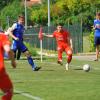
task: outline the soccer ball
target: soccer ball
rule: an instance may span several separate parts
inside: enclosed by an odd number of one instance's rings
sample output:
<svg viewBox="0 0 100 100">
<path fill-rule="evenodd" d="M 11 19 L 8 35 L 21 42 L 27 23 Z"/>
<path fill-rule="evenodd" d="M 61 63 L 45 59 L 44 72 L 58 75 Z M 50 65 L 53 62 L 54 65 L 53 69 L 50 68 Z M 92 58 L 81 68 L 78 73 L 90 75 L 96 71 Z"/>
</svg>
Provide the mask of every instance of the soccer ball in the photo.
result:
<svg viewBox="0 0 100 100">
<path fill-rule="evenodd" d="M 90 70 L 90 65 L 89 64 L 85 64 L 84 66 L 83 64 L 83 69 L 85 72 L 89 72 Z"/>
</svg>

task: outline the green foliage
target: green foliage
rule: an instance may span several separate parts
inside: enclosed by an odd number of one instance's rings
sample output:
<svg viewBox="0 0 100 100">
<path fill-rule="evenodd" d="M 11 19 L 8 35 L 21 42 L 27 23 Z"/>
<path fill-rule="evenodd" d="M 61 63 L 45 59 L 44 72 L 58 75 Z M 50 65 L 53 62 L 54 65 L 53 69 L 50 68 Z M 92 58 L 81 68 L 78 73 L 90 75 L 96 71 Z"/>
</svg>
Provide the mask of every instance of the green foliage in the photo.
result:
<svg viewBox="0 0 100 100">
<path fill-rule="evenodd" d="M 11 3 L 15 0 L 0 0 L 0 11 L 2 9 L 10 3 Z"/>
<path fill-rule="evenodd" d="M 42 9 L 37 10 L 39 9 L 34 9 L 31 13 L 31 14 L 30 18 L 33 23 L 34 21 L 34 25 L 36 22 L 38 24 L 47 25 L 47 9 L 46 8 L 44 9 L 40 8 Z"/>
<path fill-rule="evenodd" d="M 25 44 L 32 56 L 37 56 L 38 55 L 35 48 L 34 50 L 34 47 L 31 47 L 33 46 L 29 43 L 24 42 Z"/>
<path fill-rule="evenodd" d="M 62 0 L 64 1 L 60 0 L 56 0 L 56 2 L 55 3 L 51 2 L 50 6 L 51 10 L 50 8 L 51 12 L 51 24 L 52 24 L 56 25 L 54 24 L 59 23 L 59 21 L 63 23 L 63 24 L 67 24 L 68 19 L 70 19 L 73 23 L 73 21 L 77 21 L 80 19 L 78 18 L 83 18 L 83 30 L 85 26 L 86 30 L 90 30 L 92 28 L 90 27 L 93 23 L 93 21 L 96 11 L 96 9 L 99 9 L 99 1 L 93 0 L 95 1 L 89 0 Z M 35 23 L 46 25 L 47 21 L 47 1 L 44 0 L 44 4 L 43 5 L 38 7 L 38 9 L 33 9 L 32 13 L 31 14 L 31 20 L 37 22 Z M 92 1 L 92 5 L 91 3 Z"/>
<path fill-rule="evenodd" d="M 20 3 L 19 0 L 17 0 L 13 1 L 13 2 L 8 4 L 8 6 L 5 6 L 4 9 L 1 10 L 1 14 L 0 17 L 3 29 L 5 29 L 7 26 L 7 17 L 9 17 L 10 23 L 11 25 L 13 22 L 14 21 L 18 18 L 16 17 L 23 12 L 23 8 Z"/>
<path fill-rule="evenodd" d="M 55 24 L 60 22 L 59 21 L 63 23 L 63 24 L 67 24 L 67 23 L 70 18 L 71 22 L 77 21 L 80 19 L 78 18 L 83 18 L 83 30 L 85 26 L 86 30 L 91 30 L 91 27 L 90 27 L 93 23 L 93 21 L 96 11 L 99 11 L 100 9 L 100 0 L 50 0 L 50 4 L 51 20 L 51 25 L 57 25 Z M 28 25 L 36 25 L 34 24 L 43 25 L 47 25 L 48 21 L 48 7 L 47 0 L 43 0 L 43 2 L 40 6 L 40 4 L 34 5 L 31 7 L 27 7 L 28 9 L 27 8 L 28 14 L 27 16 L 28 20 Z M 0 5 L 1 5 L 0 7 L 2 8 L 1 12 L 0 19 L 2 19 L 3 27 L 5 28 L 7 26 L 6 17 L 9 16 L 10 16 L 12 20 L 15 20 L 17 15 L 20 13 L 24 12 L 24 6 L 21 5 L 21 1 L 23 0 L 6 0 L 8 2 L 4 2 L 6 1 L 4 0 L 2 0 Z"/>
<path fill-rule="evenodd" d="M 90 52 L 91 52 L 95 51 L 94 42 L 94 32 L 92 31 L 89 36 L 90 46 Z"/>
</svg>

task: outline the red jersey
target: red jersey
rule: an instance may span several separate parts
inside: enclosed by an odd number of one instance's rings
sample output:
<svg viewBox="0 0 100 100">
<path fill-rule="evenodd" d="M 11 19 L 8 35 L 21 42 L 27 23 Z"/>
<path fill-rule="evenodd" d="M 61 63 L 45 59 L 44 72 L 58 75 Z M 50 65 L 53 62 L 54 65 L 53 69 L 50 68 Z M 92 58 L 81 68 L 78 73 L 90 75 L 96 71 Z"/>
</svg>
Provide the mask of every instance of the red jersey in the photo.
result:
<svg viewBox="0 0 100 100">
<path fill-rule="evenodd" d="M 7 36 L 3 33 L 0 33 L 0 72 L 4 71 L 4 51 L 3 47 L 4 45 L 9 44 L 10 46 L 10 43 Z M 2 73 L 1 72 L 1 74 L 2 74 Z"/>
<path fill-rule="evenodd" d="M 69 34 L 70 33 L 64 30 L 61 31 L 63 32 L 58 32 L 57 30 L 53 33 L 53 37 L 56 38 L 57 43 L 58 45 L 64 43 L 68 43 Z"/>
</svg>

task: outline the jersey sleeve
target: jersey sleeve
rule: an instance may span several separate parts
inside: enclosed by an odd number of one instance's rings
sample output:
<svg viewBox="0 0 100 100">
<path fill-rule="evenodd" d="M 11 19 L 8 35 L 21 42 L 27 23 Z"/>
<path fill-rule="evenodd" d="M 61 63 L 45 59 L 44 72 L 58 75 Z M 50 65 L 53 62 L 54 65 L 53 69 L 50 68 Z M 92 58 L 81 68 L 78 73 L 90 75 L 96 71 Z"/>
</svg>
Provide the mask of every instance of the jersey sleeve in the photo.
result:
<svg viewBox="0 0 100 100">
<path fill-rule="evenodd" d="M 17 27 L 17 23 L 14 23 L 11 28 L 12 31 L 16 29 Z"/>
</svg>

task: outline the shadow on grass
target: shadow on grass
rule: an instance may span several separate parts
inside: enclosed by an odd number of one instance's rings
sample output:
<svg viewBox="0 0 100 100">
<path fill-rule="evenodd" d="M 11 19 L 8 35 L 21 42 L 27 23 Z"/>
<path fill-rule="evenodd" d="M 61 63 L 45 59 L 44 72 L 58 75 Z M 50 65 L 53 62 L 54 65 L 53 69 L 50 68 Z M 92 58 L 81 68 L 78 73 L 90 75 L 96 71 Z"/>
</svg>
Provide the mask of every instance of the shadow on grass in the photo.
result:
<svg viewBox="0 0 100 100">
<path fill-rule="evenodd" d="M 76 68 L 73 70 L 84 70 L 81 68 Z"/>
<path fill-rule="evenodd" d="M 43 70 L 38 70 L 41 71 L 56 71 L 54 70 L 42 69 Z"/>
</svg>

